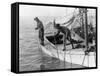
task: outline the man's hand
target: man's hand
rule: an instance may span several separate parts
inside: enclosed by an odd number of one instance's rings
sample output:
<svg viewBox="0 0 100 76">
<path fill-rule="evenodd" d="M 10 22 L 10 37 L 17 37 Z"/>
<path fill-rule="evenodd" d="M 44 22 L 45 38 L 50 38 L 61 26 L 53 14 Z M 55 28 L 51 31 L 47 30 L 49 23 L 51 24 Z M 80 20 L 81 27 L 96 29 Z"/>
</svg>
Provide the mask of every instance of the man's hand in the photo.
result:
<svg viewBox="0 0 100 76">
<path fill-rule="evenodd" d="M 54 32 L 54 36 L 57 37 L 57 32 Z"/>
<path fill-rule="evenodd" d="M 36 31 L 38 28 L 35 28 Z"/>
<path fill-rule="evenodd" d="M 54 36 L 55 35 L 58 33 L 54 32 Z"/>
</svg>

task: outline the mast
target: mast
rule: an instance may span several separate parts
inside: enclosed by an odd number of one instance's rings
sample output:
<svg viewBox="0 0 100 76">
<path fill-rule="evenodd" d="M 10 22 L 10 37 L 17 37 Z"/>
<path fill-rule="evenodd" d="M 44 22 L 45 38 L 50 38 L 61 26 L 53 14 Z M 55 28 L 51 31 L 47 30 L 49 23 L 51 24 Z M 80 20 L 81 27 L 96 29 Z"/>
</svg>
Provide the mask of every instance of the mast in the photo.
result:
<svg viewBox="0 0 100 76">
<path fill-rule="evenodd" d="M 81 17 L 80 19 L 81 21 L 82 27 L 81 25 L 82 29 L 82 30 L 84 34 L 85 41 L 85 45 L 87 47 L 85 47 L 87 52 L 88 48 L 88 31 L 87 18 L 87 8 L 79 8 L 79 13 Z"/>
<path fill-rule="evenodd" d="M 89 57 L 88 53 L 89 55 L 88 47 L 89 49 L 88 44 L 88 29 L 87 16 L 87 8 L 85 8 L 84 11 L 84 16 L 85 19 L 84 22 L 85 20 L 84 24 L 85 22 L 84 27 L 85 32 L 84 30 L 85 34 L 85 43 L 86 47 L 84 48 L 86 48 L 85 52 L 85 56 L 86 54 L 88 58 L 87 57 L 88 66 L 89 68 Z"/>
<path fill-rule="evenodd" d="M 83 66 L 86 56 L 87 58 L 88 62 L 87 60 L 88 66 L 89 68 L 89 57 L 88 53 L 89 55 L 88 47 L 89 49 L 88 44 L 88 25 L 87 21 L 88 23 L 87 18 L 87 8 L 83 8 L 83 21 L 84 25 L 83 23 L 84 30 L 85 40 L 85 54 L 82 64 Z"/>
<path fill-rule="evenodd" d="M 87 8 L 83 9 L 84 15 L 84 27 L 85 39 L 86 51 L 87 53 L 88 49 L 88 31 L 87 18 L 87 9 L 85 9 Z"/>
<path fill-rule="evenodd" d="M 83 10 L 81 16 L 83 17 L 81 18 L 82 22 L 82 30 L 84 34 L 84 21 L 83 14 Z"/>
</svg>

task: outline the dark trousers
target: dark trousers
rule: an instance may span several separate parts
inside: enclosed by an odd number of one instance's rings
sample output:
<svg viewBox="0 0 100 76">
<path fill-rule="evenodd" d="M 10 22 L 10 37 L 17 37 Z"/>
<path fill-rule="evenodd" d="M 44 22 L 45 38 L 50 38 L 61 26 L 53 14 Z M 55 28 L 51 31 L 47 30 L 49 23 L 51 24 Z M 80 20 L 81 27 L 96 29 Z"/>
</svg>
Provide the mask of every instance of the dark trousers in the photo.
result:
<svg viewBox="0 0 100 76">
<path fill-rule="evenodd" d="M 72 49 L 74 49 L 73 41 L 72 40 L 71 35 L 67 36 L 69 38 L 67 38 L 70 42 L 72 46 Z"/>
<path fill-rule="evenodd" d="M 40 29 L 39 32 L 39 36 L 41 46 L 42 45 L 44 45 L 44 29 Z"/>
<path fill-rule="evenodd" d="M 73 49 L 74 47 L 71 37 L 70 33 L 66 33 L 68 34 L 64 34 L 64 41 L 63 39 L 64 45 L 64 50 L 66 50 L 66 39 L 68 39 L 71 43 Z"/>
</svg>

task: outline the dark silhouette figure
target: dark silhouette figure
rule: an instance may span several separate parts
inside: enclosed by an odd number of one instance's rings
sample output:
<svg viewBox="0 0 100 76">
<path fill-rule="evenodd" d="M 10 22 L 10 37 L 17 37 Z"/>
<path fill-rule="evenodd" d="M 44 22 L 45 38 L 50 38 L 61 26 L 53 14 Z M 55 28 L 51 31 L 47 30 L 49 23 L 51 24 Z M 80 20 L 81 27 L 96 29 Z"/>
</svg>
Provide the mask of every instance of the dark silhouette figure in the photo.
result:
<svg viewBox="0 0 100 76">
<path fill-rule="evenodd" d="M 39 19 L 37 16 L 36 18 L 33 19 L 37 22 L 37 28 L 36 26 L 35 30 L 39 30 L 39 34 L 40 44 L 44 46 L 44 28 L 43 24 Z"/>
<path fill-rule="evenodd" d="M 55 24 L 54 22 L 54 29 L 55 27 L 58 31 L 56 35 L 56 36 L 60 34 L 60 32 L 63 33 L 64 38 L 63 41 L 64 47 L 63 51 L 67 50 L 66 49 L 66 39 L 68 39 L 71 43 L 73 50 L 74 48 L 73 43 L 71 38 L 71 34 L 70 30 L 66 27 L 62 26 L 59 25 L 61 24 Z"/>
</svg>

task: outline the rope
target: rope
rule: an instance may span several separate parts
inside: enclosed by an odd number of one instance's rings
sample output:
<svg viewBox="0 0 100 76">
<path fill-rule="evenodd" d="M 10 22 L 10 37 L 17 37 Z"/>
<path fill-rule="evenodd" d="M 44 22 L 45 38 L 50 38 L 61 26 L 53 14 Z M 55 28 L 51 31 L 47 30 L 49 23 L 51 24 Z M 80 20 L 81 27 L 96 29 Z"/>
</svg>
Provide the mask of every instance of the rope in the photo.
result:
<svg viewBox="0 0 100 76">
<path fill-rule="evenodd" d="M 72 67 L 72 62 L 71 51 L 69 53 L 71 64 L 71 69 Z"/>
<path fill-rule="evenodd" d="M 89 68 L 89 53 L 86 53 L 85 51 L 85 55 L 83 59 L 82 65 L 84 65 L 84 62 L 87 55 L 87 65 Z"/>
<path fill-rule="evenodd" d="M 65 62 L 66 64 L 65 60 L 66 60 L 65 56 L 66 58 L 66 51 L 64 51 L 64 70 L 66 66 Z"/>
<path fill-rule="evenodd" d="M 58 48 L 56 47 L 57 49 L 57 55 L 60 63 L 59 55 Z M 54 35 L 54 40 L 56 46 L 56 44 L 56 39 Z"/>
<path fill-rule="evenodd" d="M 84 65 L 84 63 L 86 55 L 85 55 L 83 59 L 82 65 Z"/>
</svg>

